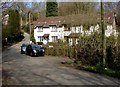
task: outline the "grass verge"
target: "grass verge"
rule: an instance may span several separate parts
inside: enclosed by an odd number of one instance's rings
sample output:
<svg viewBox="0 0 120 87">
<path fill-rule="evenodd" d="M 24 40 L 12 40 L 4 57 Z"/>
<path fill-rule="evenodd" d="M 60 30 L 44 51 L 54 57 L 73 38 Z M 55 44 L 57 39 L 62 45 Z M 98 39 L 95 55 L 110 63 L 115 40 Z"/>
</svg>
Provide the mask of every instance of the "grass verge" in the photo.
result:
<svg viewBox="0 0 120 87">
<path fill-rule="evenodd" d="M 83 70 L 91 72 L 100 74 L 105 75 L 116 78 L 120 79 L 120 70 L 113 70 L 108 68 L 104 68 L 99 64 L 98 64 L 95 66 L 93 66 L 83 65 L 79 63 L 75 63 L 71 61 L 67 61 L 61 64 L 64 64 L 66 66 L 71 67 L 76 69 Z"/>
</svg>

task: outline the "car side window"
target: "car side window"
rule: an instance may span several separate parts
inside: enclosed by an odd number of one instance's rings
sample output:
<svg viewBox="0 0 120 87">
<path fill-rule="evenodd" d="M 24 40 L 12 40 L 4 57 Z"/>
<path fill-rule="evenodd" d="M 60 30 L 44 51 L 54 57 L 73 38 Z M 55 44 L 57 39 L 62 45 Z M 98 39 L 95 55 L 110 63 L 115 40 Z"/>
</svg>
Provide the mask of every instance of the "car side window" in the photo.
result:
<svg viewBox="0 0 120 87">
<path fill-rule="evenodd" d="M 29 45 L 28 49 L 32 49 L 30 45 Z"/>
<path fill-rule="evenodd" d="M 27 49 L 29 49 L 31 47 L 28 45 Z"/>
</svg>

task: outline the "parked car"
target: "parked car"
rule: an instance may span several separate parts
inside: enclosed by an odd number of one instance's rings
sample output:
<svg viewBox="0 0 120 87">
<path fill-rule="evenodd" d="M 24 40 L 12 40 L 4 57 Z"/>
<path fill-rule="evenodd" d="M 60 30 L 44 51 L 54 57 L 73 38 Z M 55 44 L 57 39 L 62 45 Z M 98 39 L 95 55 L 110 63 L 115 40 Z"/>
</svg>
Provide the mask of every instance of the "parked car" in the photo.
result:
<svg viewBox="0 0 120 87">
<path fill-rule="evenodd" d="M 45 51 L 44 48 L 39 46 L 40 45 L 34 44 L 29 44 L 26 49 L 26 55 L 35 56 L 41 56 L 39 55 L 44 56 Z"/>
<path fill-rule="evenodd" d="M 27 46 L 29 45 L 24 43 L 21 45 L 21 54 L 25 54 Z"/>
</svg>

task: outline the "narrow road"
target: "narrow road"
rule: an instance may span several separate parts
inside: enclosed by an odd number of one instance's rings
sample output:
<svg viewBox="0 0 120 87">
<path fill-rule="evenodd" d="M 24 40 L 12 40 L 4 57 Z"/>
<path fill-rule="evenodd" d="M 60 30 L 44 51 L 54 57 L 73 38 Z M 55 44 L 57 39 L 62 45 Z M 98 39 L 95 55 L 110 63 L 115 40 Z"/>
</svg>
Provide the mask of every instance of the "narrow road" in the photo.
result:
<svg viewBox="0 0 120 87">
<path fill-rule="evenodd" d="M 25 36 L 24 40 L 6 49 L 2 54 L 2 62 L 5 62 L 10 61 L 15 59 L 15 60 L 20 58 L 24 58 L 24 56 L 20 54 L 20 47 L 22 43 L 29 43 L 30 42 L 29 37 L 30 36 L 26 33 L 23 35 Z"/>
<path fill-rule="evenodd" d="M 27 34 L 25 34 L 25 40 L 22 41 L 12 46 L 3 52 L 2 63 L 2 67 L 5 72 L 3 72 L 3 78 L 4 76 L 4 75 L 8 75 L 7 77 L 12 79 L 13 81 L 5 83 L 3 81 L 3 84 L 18 85 L 120 85 L 119 83 L 120 81 L 117 79 L 106 76 L 101 76 L 101 75 L 88 72 L 80 70 L 78 70 L 68 67 L 63 66 L 61 63 L 61 62 L 66 60 L 69 58 L 55 57 L 50 56 L 38 57 L 33 57 L 27 56 L 23 54 L 20 54 L 20 45 L 25 42 L 29 43 L 29 35 Z"/>
</svg>

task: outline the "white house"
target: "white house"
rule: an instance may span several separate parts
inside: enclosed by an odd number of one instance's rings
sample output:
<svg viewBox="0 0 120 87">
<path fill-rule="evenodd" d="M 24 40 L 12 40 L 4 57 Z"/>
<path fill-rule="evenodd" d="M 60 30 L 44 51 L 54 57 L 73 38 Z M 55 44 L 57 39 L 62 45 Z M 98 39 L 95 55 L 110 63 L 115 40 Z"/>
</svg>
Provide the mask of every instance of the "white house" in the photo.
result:
<svg viewBox="0 0 120 87">
<path fill-rule="evenodd" d="M 108 37 L 111 35 L 117 36 L 118 34 L 117 30 L 116 29 L 116 17 L 115 19 L 116 15 L 117 14 L 110 12 L 112 13 L 106 13 L 105 16 L 105 20 L 107 24 L 105 32 L 105 35 Z"/>
<path fill-rule="evenodd" d="M 37 43 L 38 42 L 42 42 L 46 44 L 48 42 L 54 42 L 58 40 L 59 39 L 64 39 L 64 23 L 63 25 L 64 18 L 62 17 L 49 17 L 45 18 L 39 19 L 37 21 L 33 23 L 35 25 L 34 30 L 34 37 Z"/>
<path fill-rule="evenodd" d="M 34 28 L 34 35 L 36 42 L 44 42 L 42 43 L 47 44 L 47 42 L 54 42 L 58 40 L 59 39 L 61 39 L 68 42 L 70 44 L 68 45 L 73 45 L 73 43 L 78 44 L 79 36 L 82 35 L 82 36 L 85 35 L 91 35 L 93 31 L 94 32 L 99 32 L 100 26 L 100 25 L 96 23 L 97 24 L 93 26 L 93 25 L 90 26 L 88 30 L 84 30 L 84 26 L 82 25 L 78 26 L 66 27 L 65 24 L 66 26 L 65 22 L 65 18 L 61 16 L 56 16 L 58 17 L 51 17 L 43 18 L 39 19 L 33 23 L 35 27 Z M 110 13 L 110 14 L 105 15 L 105 20 L 107 24 L 106 26 L 105 35 L 108 37 L 113 34 L 114 35 L 116 35 L 117 34 L 116 29 L 116 25 L 115 18 L 113 14 L 114 13 Z"/>
</svg>

